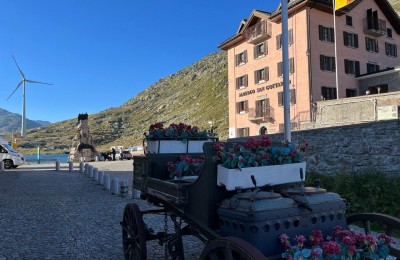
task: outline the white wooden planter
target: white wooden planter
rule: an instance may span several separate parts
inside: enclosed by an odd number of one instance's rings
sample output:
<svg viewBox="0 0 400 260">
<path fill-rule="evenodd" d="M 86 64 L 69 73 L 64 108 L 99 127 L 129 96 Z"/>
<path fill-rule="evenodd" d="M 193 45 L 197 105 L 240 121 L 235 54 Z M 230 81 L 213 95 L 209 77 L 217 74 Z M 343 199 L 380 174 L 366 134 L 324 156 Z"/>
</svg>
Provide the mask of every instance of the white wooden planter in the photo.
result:
<svg viewBox="0 0 400 260">
<path fill-rule="evenodd" d="M 189 140 L 185 141 L 179 140 L 148 140 L 147 143 L 147 149 L 148 153 L 203 153 L 203 144 L 209 140 Z"/>
<path fill-rule="evenodd" d="M 249 188 L 253 188 L 254 186 L 250 176 L 254 175 L 257 185 L 261 187 L 261 186 L 270 185 L 270 186 L 289 183 L 297 182 L 301 182 L 300 173 L 300 169 L 303 169 L 303 180 L 305 179 L 306 169 L 306 162 L 302 162 L 298 163 L 286 164 L 280 165 L 276 165 L 255 167 L 243 168 L 242 170 L 236 169 L 230 169 L 226 168 L 221 165 L 218 165 L 217 172 L 217 186 L 225 186 L 227 190 L 235 190 L 236 187 Z"/>
</svg>

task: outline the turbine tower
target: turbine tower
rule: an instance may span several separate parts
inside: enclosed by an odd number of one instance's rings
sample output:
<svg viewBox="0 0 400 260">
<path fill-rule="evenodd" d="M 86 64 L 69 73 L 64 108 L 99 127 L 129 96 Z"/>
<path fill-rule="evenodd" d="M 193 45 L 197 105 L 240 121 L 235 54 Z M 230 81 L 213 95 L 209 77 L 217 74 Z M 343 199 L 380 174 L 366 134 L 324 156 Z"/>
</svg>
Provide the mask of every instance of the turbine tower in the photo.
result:
<svg viewBox="0 0 400 260">
<path fill-rule="evenodd" d="M 26 82 L 31 83 L 35 83 L 49 85 L 53 85 L 53 84 L 35 81 L 26 79 L 23 73 L 15 59 L 13 55 L 12 56 L 17 67 L 22 77 L 22 79 L 19 83 L 16 88 L 10 95 L 6 100 L 7 101 L 16 91 L 21 85 L 23 85 L 22 100 L 22 111 L 21 130 L 21 137 L 25 136 L 26 132 L 26 113 L 25 115 L 26 109 L 25 104 L 26 86 Z"/>
</svg>

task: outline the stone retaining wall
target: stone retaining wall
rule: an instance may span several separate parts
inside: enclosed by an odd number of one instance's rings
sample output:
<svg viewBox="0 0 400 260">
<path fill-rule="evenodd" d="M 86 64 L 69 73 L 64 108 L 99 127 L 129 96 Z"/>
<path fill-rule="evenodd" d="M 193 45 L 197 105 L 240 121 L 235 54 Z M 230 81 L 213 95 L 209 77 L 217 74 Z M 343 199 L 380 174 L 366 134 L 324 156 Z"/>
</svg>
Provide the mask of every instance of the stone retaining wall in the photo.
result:
<svg viewBox="0 0 400 260">
<path fill-rule="evenodd" d="M 309 140 L 309 149 L 306 155 L 307 171 L 322 173 L 327 174 L 337 171 L 357 171 L 369 169 L 373 169 L 389 173 L 400 173 L 400 120 L 385 120 L 383 121 L 372 122 L 342 126 L 295 131 L 290 134 L 294 143 L 301 142 L 303 138 Z M 283 141 L 283 134 L 270 134 L 269 137 L 274 141 Z"/>
</svg>

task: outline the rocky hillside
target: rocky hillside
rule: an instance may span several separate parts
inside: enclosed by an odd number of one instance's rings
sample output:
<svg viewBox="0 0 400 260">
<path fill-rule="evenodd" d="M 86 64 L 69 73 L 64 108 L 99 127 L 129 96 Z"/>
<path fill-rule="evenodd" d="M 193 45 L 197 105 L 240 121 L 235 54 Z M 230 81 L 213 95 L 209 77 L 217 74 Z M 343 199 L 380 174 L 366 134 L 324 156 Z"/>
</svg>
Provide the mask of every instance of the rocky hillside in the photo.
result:
<svg viewBox="0 0 400 260">
<path fill-rule="evenodd" d="M 225 52 L 216 52 L 205 57 L 193 64 L 167 77 L 163 78 L 117 108 L 111 108 L 96 114 L 89 114 L 89 125 L 96 148 L 107 149 L 112 145 L 121 145 L 126 146 L 141 145 L 143 137 L 143 133 L 147 131 L 150 124 L 160 121 L 166 124 L 183 122 L 189 124 L 198 126 L 202 129 L 209 129 L 208 120 L 214 121 L 215 131 L 223 139 L 227 139 L 228 129 L 228 107 L 227 84 L 227 60 Z M 49 149 L 69 149 L 72 143 L 72 138 L 76 135 L 77 116 L 73 119 L 42 127 L 29 130 L 25 139 L 18 146 L 32 149 L 39 146 Z"/>
<path fill-rule="evenodd" d="M 20 114 L 12 113 L 3 109 L 0 108 L 0 134 L 9 133 L 13 131 L 15 132 L 16 131 L 21 129 L 21 116 Z M 48 125 L 51 123 L 47 121 L 36 120 L 32 120 L 26 119 L 26 125 L 27 129 L 40 127 L 41 126 Z"/>
</svg>

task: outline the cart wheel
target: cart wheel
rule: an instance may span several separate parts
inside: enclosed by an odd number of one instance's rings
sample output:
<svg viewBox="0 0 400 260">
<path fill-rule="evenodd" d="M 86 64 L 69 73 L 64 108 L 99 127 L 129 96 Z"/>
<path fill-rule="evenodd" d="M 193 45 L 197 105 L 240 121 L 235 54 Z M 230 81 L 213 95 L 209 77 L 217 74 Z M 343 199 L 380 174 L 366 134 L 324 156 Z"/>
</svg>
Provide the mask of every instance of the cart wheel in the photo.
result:
<svg viewBox="0 0 400 260">
<path fill-rule="evenodd" d="M 142 215 L 138 206 L 134 203 L 128 203 L 125 207 L 123 215 L 122 228 L 122 236 L 124 255 L 125 259 L 138 259 L 143 260 L 147 259 L 147 250 L 145 230 L 145 226 Z"/>
<path fill-rule="evenodd" d="M 202 252 L 200 258 L 202 260 L 218 260 L 216 259 L 225 260 L 241 260 L 239 259 L 254 260 L 267 259 L 259 250 L 249 243 L 239 238 L 235 237 L 224 237 L 222 238 L 216 239 L 209 242 Z"/>
<path fill-rule="evenodd" d="M 353 225 L 364 229 L 365 234 L 375 233 L 384 233 L 398 240 L 400 237 L 400 219 L 388 215 L 376 213 L 362 213 L 347 217 L 347 225 Z M 389 247 L 390 251 L 390 255 L 399 258 L 400 256 L 400 243 L 392 243 Z M 347 229 L 352 230 L 352 228 L 350 227 Z"/>
</svg>

